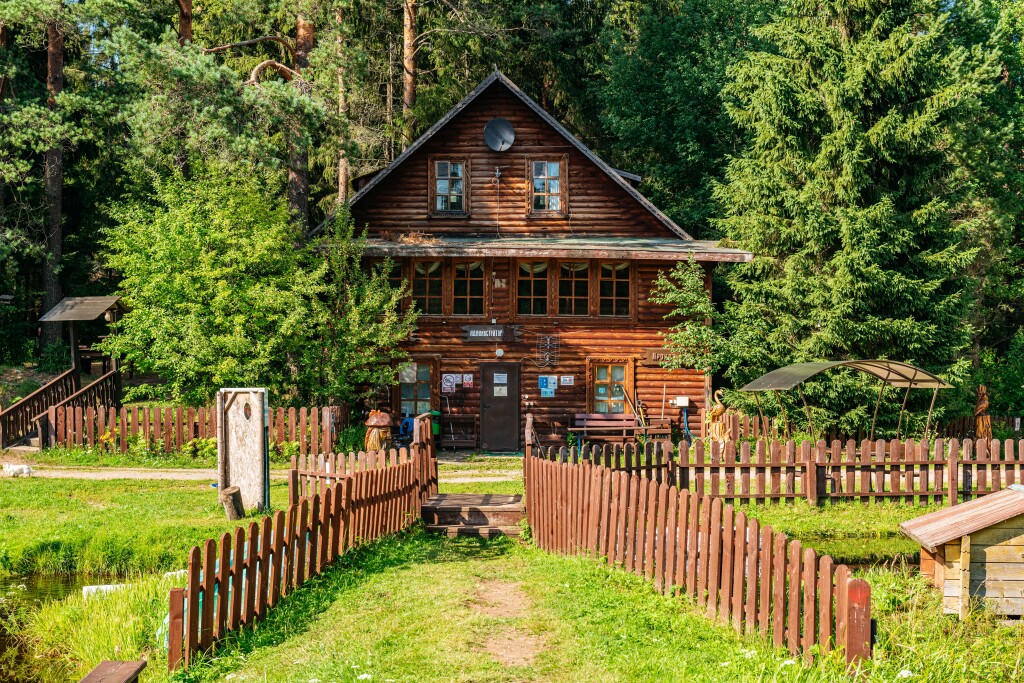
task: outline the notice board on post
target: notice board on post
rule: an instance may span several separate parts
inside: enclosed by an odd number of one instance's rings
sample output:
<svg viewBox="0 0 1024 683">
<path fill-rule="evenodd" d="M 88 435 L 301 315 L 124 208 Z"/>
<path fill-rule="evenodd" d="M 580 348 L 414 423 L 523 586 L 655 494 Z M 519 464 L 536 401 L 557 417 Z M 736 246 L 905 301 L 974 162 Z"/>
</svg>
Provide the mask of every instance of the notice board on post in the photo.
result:
<svg viewBox="0 0 1024 683">
<path fill-rule="evenodd" d="M 227 388 L 219 390 L 217 400 L 218 426 L 217 437 L 218 459 L 218 484 L 220 491 L 236 485 L 239 489 L 245 510 L 268 510 L 270 506 L 269 493 L 269 411 L 267 403 L 267 390 L 263 388 Z"/>
</svg>

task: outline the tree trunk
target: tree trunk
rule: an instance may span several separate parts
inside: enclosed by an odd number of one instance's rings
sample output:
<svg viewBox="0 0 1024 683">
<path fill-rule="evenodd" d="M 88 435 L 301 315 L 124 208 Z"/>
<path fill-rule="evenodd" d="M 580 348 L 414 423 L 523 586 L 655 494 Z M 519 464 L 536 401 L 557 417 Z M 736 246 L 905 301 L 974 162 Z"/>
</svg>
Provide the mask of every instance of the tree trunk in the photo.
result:
<svg viewBox="0 0 1024 683">
<path fill-rule="evenodd" d="M 0 178 L 0 226 L 6 225 L 5 214 L 5 184 L 3 178 Z M 8 45 L 8 29 L 4 23 L 0 21 L 0 50 L 6 52 Z M 7 88 L 7 80 L 6 76 L 0 76 L 0 110 L 2 107 Z M 0 129 L 0 134 L 2 134 L 2 129 Z"/>
<path fill-rule="evenodd" d="M 297 127 L 299 123 L 294 122 L 289 147 L 288 198 L 290 210 L 305 230 L 309 223 L 308 208 L 309 182 L 308 177 L 308 151 L 301 141 L 303 137 Z M 303 78 L 293 81 L 301 87 L 306 87 L 305 72 L 309 65 L 309 55 L 314 45 L 314 24 L 301 14 L 297 19 L 297 28 L 295 46 L 295 70 L 303 74 Z"/>
<path fill-rule="evenodd" d="M 178 0 L 179 8 L 179 24 L 178 28 L 179 38 L 179 44 L 183 46 L 188 42 L 192 42 L 193 36 L 193 4 L 192 0 Z"/>
<path fill-rule="evenodd" d="M 403 149 L 412 144 L 415 126 L 413 112 L 416 102 L 417 76 L 416 72 L 415 61 L 417 22 L 417 13 L 416 0 L 403 0 L 403 14 L 404 18 L 403 35 Z"/>
<path fill-rule="evenodd" d="M 348 111 L 344 63 L 344 43 L 342 30 L 344 17 L 340 7 L 336 12 L 337 35 L 336 40 L 338 65 L 337 70 L 338 92 L 338 113 L 344 127 L 342 137 L 338 142 L 339 146 L 337 187 L 338 191 L 337 201 L 339 205 L 345 203 L 348 197 L 349 177 L 349 166 L 347 156 L 347 148 L 349 140 L 348 123 L 347 117 Z"/>
<path fill-rule="evenodd" d="M 63 231 L 62 226 L 63 152 L 59 143 L 45 152 L 45 196 L 49 211 L 46 233 L 46 253 L 44 257 L 44 283 L 43 307 L 46 312 L 55 306 L 63 297 L 60 269 L 62 258 Z M 63 89 L 64 71 L 64 36 L 56 20 L 47 24 L 47 78 L 48 106 L 51 110 L 56 108 L 56 99 Z M 62 334 L 61 323 L 43 323 L 42 348 L 60 342 Z"/>
</svg>

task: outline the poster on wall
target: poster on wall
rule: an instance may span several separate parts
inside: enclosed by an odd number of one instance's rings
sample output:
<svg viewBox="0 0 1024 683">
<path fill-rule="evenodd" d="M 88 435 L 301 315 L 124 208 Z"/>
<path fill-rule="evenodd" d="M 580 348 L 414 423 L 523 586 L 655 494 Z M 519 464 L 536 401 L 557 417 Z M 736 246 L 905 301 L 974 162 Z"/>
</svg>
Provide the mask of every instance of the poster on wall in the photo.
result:
<svg viewBox="0 0 1024 683">
<path fill-rule="evenodd" d="M 492 388 L 494 389 L 493 395 L 496 397 L 508 397 L 508 389 L 507 385 L 496 385 Z"/>
<path fill-rule="evenodd" d="M 555 391 L 554 387 L 542 387 L 540 390 L 542 398 L 551 398 L 555 397 Z"/>
<path fill-rule="evenodd" d="M 507 374 L 495 373 L 493 377 L 493 384 L 507 384 Z"/>
<path fill-rule="evenodd" d="M 468 373 L 462 375 L 462 383 L 465 388 L 473 388 L 473 374 Z"/>
<path fill-rule="evenodd" d="M 457 384 L 461 383 L 461 374 L 443 373 L 441 387 L 443 393 L 453 393 Z"/>
<path fill-rule="evenodd" d="M 574 375 L 561 375 L 560 378 L 560 384 L 563 386 L 574 386 Z"/>
</svg>

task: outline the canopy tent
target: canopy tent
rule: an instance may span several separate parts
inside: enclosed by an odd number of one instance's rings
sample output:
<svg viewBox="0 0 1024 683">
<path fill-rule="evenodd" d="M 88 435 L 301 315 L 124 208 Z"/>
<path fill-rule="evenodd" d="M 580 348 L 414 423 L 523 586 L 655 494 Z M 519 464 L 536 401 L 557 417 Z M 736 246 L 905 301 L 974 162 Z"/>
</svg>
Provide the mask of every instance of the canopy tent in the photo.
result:
<svg viewBox="0 0 1024 683">
<path fill-rule="evenodd" d="M 906 389 L 897 429 L 898 437 L 910 389 L 915 388 L 933 389 L 933 395 L 927 418 L 925 433 L 929 430 L 931 417 L 938 389 L 952 388 L 952 385 L 931 373 L 908 363 L 881 359 L 870 360 L 830 361 L 795 363 L 769 372 L 743 386 L 740 391 L 757 392 L 769 390 L 778 391 L 797 388 L 805 407 L 813 439 L 814 431 L 809 408 L 800 386 L 805 381 L 824 371 L 837 367 L 848 367 L 873 376 L 882 380 L 873 416 L 871 431 L 872 440 L 883 388 L 887 385 Z M 786 420 L 788 431 L 788 416 Z"/>
</svg>

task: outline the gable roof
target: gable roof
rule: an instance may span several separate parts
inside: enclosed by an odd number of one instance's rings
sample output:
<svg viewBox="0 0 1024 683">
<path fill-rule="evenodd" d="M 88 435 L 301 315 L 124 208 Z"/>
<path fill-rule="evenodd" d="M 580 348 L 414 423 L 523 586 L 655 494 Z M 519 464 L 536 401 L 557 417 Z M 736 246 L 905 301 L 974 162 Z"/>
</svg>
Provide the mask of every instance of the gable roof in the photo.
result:
<svg viewBox="0 0 1024 683">
<path fill-rule="evenodd" d="M 395 169 L 402 164 L 483 93 L 496 83 L 503 85 L 529 108 L 571 144 L 615 183 L 650 213 L 657 220 L 679 238 L 689 241 L 693 238 L 632 186 L 621 174 L 606 163 L 574 136 L 559 122 L 502 73 L 495 70 L 444 116 L 436 122 L 389 165 L 377 174 L 353 196 L 350 204 L 355 205 Z"/>
<path fill-rule="evenodd" d="M 984 497 L 942 509 L 902 523 L 898 526 L 904 534 L 932 552 L 946 543 L 1007 520 L 1024 514 L 1024 485 L 1014 484 L 1001 491 L 983 496 Z"/>
</svg>

